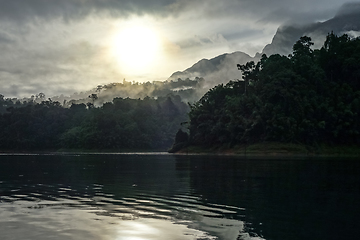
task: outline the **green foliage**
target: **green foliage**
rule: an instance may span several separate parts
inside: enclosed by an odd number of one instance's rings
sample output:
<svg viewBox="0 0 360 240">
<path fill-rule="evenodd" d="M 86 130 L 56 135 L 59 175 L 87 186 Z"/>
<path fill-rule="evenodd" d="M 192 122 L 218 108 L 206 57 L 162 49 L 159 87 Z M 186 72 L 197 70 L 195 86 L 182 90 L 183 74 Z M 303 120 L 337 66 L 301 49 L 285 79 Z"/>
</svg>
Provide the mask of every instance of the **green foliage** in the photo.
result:
<svg viewBox="0 0 360 240">
<path fill-rule="evenodd" d="M 188 144 L 188 134 L 181 129 L 179 129 L 175 137 L 175 141 L 172 147 L 169 151 L 171 153 L 172 153 L 176 152 L 184 147 Z"/>
<path fill-rule="evenodd" d="M 115 150 L 127 149 L 142 150 L 149 150 L 153 149 L 164 150 L 170 147 L 180 124 L 187 120 L 188 106 L 182 102 L 180 97 L 171 95 L 165 97 L 160 97 L 156 99 L 147 97 L 143 99 L 115 98 L 112 102 L 108 102 L 97 108 L 92 104 L 88 107 L 84 104 L 74 104 L 69 108 L 62 107 L 58 102 L 44 101 L 42 103 L 20 104 L 16 107 L 12 107 L 0 115 L 0 150 L 15 150 L 20 151 L 35 150 L 78 149 L 91 149 L 96 150 L 100 149 Z M 95 101 L 95 95 L 90 100 Z"/>
<path fill-rule="evenodd" d="M 223 145 L 247 144 L 268 141 L 272 141 L 288 143 L 298 143 L 310 145 L 325 144 L 339 144 L 356 145 L 360 144 L 360 124 L 359 119 L 360 87 L 360 38 L 352 39 L 345 35 L 339 37 L 331 33 L 320 50 L 311 50 L 312 43 L 309 37 L 302 37 L 295 44 L 293 48 L 293 54 L 288 56 L 272 55 L 268 57 L 264 55 L 258 63 L 250 62 L 244 65 L 238 65 L 238 69 L 242 71 L 244 81 L 229 82 L 225 85 L 219 85 L 210 90 L 197 102 L 191 105 L 190 118 L 190 140 L 192 145 L 210 146 Z"/>
</svg>

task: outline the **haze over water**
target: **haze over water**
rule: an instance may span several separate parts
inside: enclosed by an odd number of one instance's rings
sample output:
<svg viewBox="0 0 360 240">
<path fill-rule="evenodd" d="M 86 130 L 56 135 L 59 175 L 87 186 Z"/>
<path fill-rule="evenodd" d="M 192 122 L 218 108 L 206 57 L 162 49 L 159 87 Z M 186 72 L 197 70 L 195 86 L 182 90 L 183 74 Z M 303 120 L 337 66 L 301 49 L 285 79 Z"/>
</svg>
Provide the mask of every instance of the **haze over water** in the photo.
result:
<svg viewBox="0 0 360 240">
<path fill-rule="evenodd" d="M 360 197 L 359 162 L 355 159 L 330 158 L 298 159 L 271 158 L 263 159 L 217 156 L 178 156 L 163 154 L 73 154 L 69 155 L 0 155 L 0 238 L 5 240 L 20 239 L 93 239 L 136 240 L 159 239 L 222 239 L 226 240 L 245 239 L 354 239 L 360 234 L 357 226 L 360 210 L 358 204 Z"/>
</svg>

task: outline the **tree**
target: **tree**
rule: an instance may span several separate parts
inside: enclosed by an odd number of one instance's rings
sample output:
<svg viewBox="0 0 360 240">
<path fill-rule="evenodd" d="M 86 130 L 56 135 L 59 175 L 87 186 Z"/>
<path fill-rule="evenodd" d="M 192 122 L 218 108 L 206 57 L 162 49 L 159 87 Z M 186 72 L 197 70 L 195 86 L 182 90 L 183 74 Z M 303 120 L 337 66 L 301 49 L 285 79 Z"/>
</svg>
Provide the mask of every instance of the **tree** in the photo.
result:
<svg viewBox="0 0 360 240">
<path fill-rule="evenodd" d="M 284 56 L 276 54 L 268 57 L 264 55 L 258 63 L 250 62 L 246 64 L 237 66 L 242 73 L 244 81 L 231 81 L 225 85 L 221 84 L 211 89 L 197 102 L 190 105 L 190 144 L 211 147 L 227 144 L 231 146 L 238 144 L 245 144 L 253 142 L 272 141 L 300 143 L 314 145 L 322 143 L 331 144 L 360 144 L 360 91 L 359 87 L 360 69 L 360 38 L 351 39 L 345 35 L 338 37 L 330 33 L 321 50 L 312 50 L 313 43 L 309 37 L 305 36 L 300 38 L 294 45 L 292 55 Z"/>
<path fill-rule="evenodd" d="M 302 56 L 312 56 L 313 51 L 311 48 L 314 44 L 311 40 L 311 38 L 307 36 L 303 36 L 294 44 L 293 49 L 293 54 L 295 57 Z"/>
<path fill-rule="evenodd" d="M 38 94 L 36 94 L 36 100 L 38 100 L 43 101 L 45 98 L 45 94 L 41 92 Z"/>
<path fill-rule="evenodd" d="M 94 104 L 94 103 L 98 98 L 97 94 L 92 94 L 88 96 L 92 101 L 93 106 Z"/>
</svg>

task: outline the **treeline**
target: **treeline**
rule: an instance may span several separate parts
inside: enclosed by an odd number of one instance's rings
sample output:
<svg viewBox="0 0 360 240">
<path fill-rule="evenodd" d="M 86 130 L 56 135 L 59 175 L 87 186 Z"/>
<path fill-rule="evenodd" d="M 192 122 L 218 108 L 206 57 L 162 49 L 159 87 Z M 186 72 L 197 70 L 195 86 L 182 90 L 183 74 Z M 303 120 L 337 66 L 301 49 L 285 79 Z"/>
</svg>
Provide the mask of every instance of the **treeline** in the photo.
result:
<svg viewBox="0 0 360 240">
<path fill-rule="evenodd" d="M 332 33 L 327 36 L 324 46 L 318 50 L 312 50 L 312 43 L 310 38 L 305 36 L 300 38 L 293 47 L 293 52 L 290 56 L 273 55 L 269 56 L 263 55 L 259 63 L 249 62 L 244 65 L 237 65 L 243 74 L 243 81 L 231 81 L 225 85 L 221 84 L 211 89 L 197 102 L 191 105 L 189 130 L 191 135 L 187 143 L 187 136 L 179 132 L 176 143 L 180 146 L 187 145 L 200 145 L 205 147 L 241 145 L 269 141 L 315 145 L 323 144 L 332 145 L 360 145 L 360 38 L 351 39 L 347 35 L 337 36 Z"/>
<path fill-rule="evenodd" d="M 196 77 L 193 79 L 182 79 L 162 81 L 144 82 L 143 83 L 126 81 L 125 79 L 121 82 L 116 82 L 97 86 L 97 87 L 90 90 L 78 93 L 74 93 L 69 96 L 62 95 L 58 96 L 46 97 L 44 93 L 35 94 L 29 97 L 19 98 L 5 98 L 5 96 L 0 93 L 0 113 L 5 113 L 7 108 L 12 107 L 22 107 L 25 105 L 35 103 L 40 103 L 48 99 L 49 101 L 58 102 L 64 107 L 68 108 L 75 104 L 82 104 L 80 103 L 88 104 L 89 100 L 89 96 L 97 95 L 95 100 L 91 102 L 97 107 L 101 107 L 104 103 L 110 102 L 117 97 L 138 99 L 142 99 L 146 97 L 154 98 L 163 97 L 169 95 L 176 95 L 180 96 L 183 102 L 194 102 L 199 100 L 207 90 L 204 86 L 205 82 L 204 78 Z"/>
<path fill-rule="evenodd" d="M 126 81 L 125 79 L 121 82 L 116 82 L 97 86 L 97 87 L 85 92 L 75 93 L 69 96 L 60 95 L 51 97 L 52 100 L 60 102 L 65 107 L 69 107 L 73 104 L 88 103 L 88 96 L 92 94 L 96 94 L 98 98 L 94 101 L 95 106 L 100 106 L 107 102 L 111 102 L 113 98 L 118 97 L 127 98 L 127 97 L 135 99 L 149 97 L 157 98 L 169 95 L 179 95 L 184 102 L 193 102 L 198 101 L 205 92 L 204 89 L 205 79 L 197 77 L 193 79 L 178 79 L 175 81 L 164 81 L 142 82 L 144 83 Z M 31 98 L 21 100 L 21 102 L 34 100 L 40 103 L 41 101 L 37 94 Z"/>
<path fill-rule="evenodd" d="M 180 123 L 187 120 L 188 106 L 182 102 L 180 96 L 168 95 L 169 96 L 156 98 L 145 97 L 144 99 L 114 98 L 112 102 L 108 102 L 99 107 L 94 107 L 95 98 L 89 98 L 93 101 L 86 104 L 72 104 L 70 108 L 63 107 L 58 101 L 49 100 L 38 103 L 32 101 L 23 103 L 19 102 L 14 103 L 8 99 L 0 98 L 1 107 L 8 106 L 6 111 L 0 115 L 0 150 L 14 150 L 18 151 L 35 150 L 84 149 L 98 150 L 102 149 L 111 150 L 165 150 L 171 146 Z"/>
</svg>

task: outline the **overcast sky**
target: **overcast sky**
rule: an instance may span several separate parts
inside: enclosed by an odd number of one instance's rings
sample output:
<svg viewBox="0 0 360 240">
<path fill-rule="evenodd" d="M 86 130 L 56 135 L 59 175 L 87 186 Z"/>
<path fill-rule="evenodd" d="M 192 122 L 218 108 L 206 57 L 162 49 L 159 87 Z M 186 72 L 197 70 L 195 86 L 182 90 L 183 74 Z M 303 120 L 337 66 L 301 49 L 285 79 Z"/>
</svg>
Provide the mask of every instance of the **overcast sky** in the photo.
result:
<svg viewBox="0 0 360 240">
<path fill-rule="evenodd" d="M 102 84 L 121 81 L 125 78 L 129 81 L 140 81 L 165 80 L 175 71 L 183 70 L 203 58 L 211 58 L 226 52 L 242 51 L 252 55 L 261 51 L 265 45 L 271 42 L 273 36 L 280 25 L 291 23 L 303 24 L 309 22 L 326 20 L 334 16 L 340 6 L 348 1 L 344 0 L 185 0 L 0 0 L 0 93 L 8 97 L 27 97 L 42 92 L 48 97 L 88 90 Z M 115 51 L 114 36 L 130 22 L 145 25 L 154 30 L 160 41 L 161 47 L 150 68 L 128 71 L 118 60 Z M 141 37 L 142 41 L 146 45 L 147 37 Z"/>
</svg>

